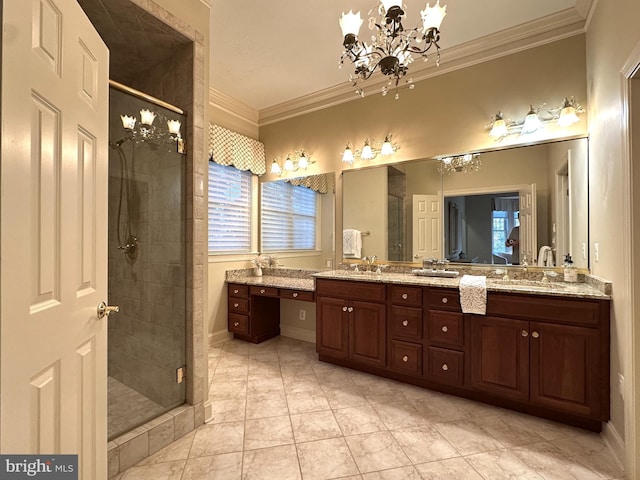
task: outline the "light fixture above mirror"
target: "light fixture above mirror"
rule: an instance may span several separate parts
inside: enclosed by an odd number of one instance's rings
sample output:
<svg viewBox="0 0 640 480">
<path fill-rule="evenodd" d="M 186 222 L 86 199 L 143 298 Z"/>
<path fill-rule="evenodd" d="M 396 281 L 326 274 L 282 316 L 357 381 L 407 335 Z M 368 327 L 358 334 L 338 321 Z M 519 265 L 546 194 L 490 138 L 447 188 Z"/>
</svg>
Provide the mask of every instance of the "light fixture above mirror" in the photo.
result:
<svg viewBox="0 0 640 480">
<path fill-rule="evenodd" d="M 123 114 L 120 115 L 123 129 L 125 130 L 126 136 L 113 143 L 113 147 L 118 147 L 127 141 L 131 141 L 135 143 L 149 143 L 154 144 L 173 143 L 177 143 L 179 153 L 184 153 L 184 143 L 181 133 L 181 121 L 174 119 L 169 119 L 160 113 L 147 109 L 143 109 L 139 111 L 140 121 L 133 115 Z M 167 126 L 158 126 L 153 123 L 160 123 Z M 155 122 L 158 117 L 160 122 Z"/>
<path fill-rule="evenodd" d="M 489 135 L 497 141 L 501 141 L 510 135 L 525 135 L 532 134 L 541 130 L 547 125 L 556 122 L 559 127 L 564 128 L 569 127 L 580 120 L 577 115 L 585 112 L 582 106 L 575 101 L 573 97 L 566 97 L 561 106 L 554 108 L 545 108 L 544 104 L 536 108 L 530 105 L 527 115 L 521 122 L 509 120 L 505 120 L 503 113 L 500 110 L 486 127 L 490 129 Z"/>
<path fill-rule="evenodd" d="M 352 150 L 348 143 L 342 155 L 342 163 L 353 164 L 356 159 L 367 161 L 375 159 L 379 155 L 384 157 L 392 155 L 399 150 L 400 146 L 395 142 L 393 142 L 391 133 L 382 140 L 383 141 L 375 140 L 371 141 L 366 139 L 361 149 Z"/>
<path fill-rule="evenodd" d="M 482 164 L 479 153 L 470 153 L 462 155 L 445 157 L 439 158 L 438 172 L 442 174 L 462 173 L 466 173 L 479 170 Z"/>
<path fill-rule="evenodd" d="M 295 172 L 299 170 L 305 170 L 316 161 L 311 160 L 311 156 L 306 150 L 295 150 L 293 155 L 289 153 L 283 162 L 278 158 L 274 159 L 271 165 L 270 173 L 282 176 L 284 174 L 288 172 Z"/>
<path fill-rule="evenodd" d="M 363 22 L 359 12 L 342 13 L 339 23 L 342 30 L 344 50 L 340 60 L 340 68 L 345 60 L 349 60 L 356 68 L 349 78 L 359 95 L 364 97 L 364 89 L 358 86 L 359 82 L 368 80 L 377 69 L 388 78 L 388 83 L 382 89 L 382 94 L 386 95 L 389 87 L 398 89 L 401 81 L 408 72 L 408 67 L 414 60 L 414 56 L 427 60 L 427 54 L 433 46 L 436 50 L 436 65 L 439 65 L 439 52 L 440 26 L 446 14 L 446 6 L 440 6 L 439 1 L 432 7 L 427 3 L 424 10 L 421 10 L 421 24 L 416 28 L 405 28 L 402 23 L 405 13 L 401 0 L 381 0 L 377 8 L 369 11 L 368 28 L 372 32 L 370 44 L 357 38 Z M 413 89 L 413 81 L 409 78 L 403 86 Z M 399 97 L 396 91 L 395 99 Z"/>
</svg>

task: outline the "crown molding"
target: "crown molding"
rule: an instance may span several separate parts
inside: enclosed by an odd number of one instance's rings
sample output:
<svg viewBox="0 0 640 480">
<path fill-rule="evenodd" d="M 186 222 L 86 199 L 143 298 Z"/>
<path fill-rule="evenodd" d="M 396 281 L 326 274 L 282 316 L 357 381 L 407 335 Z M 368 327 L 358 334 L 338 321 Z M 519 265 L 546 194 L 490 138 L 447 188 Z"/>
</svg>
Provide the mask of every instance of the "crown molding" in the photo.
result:
<svg viewBox="0 0 640 480">
<path fill-rule="evenodd" d="M 583 33 L 585 29 L 585 19 L 577 8 L 569 8 L 551 15 L 474 40 L 441 51 L 440 67 L 436 67 L 435 62 L 420 63 L 416 62 L 412 66 L 411 76 L 415 82 L 464 68 L 549 43 Z M 260 127 L 358 99 L 350 82 L 344 83 L 270 107 L 258 111 L 258 123 Z M 376 82 L 368 81 L 365 91 L 371 94 L 377 93 L 387 80 L 383 78 Z M 577 0 L 582 9 L 587 3 L 592 4 L 594 0 Z"/>
<path fill-rule="evenodd" d="M 585 20 L 585 31 L 588 30 L 590 24 L 597 6 L 598 0 L 576 0 L 576 5 L 575 7 L 578 12 Z"/>
<path fill-rule="evenodd" d="M 229 114 L 249 123 L 254 126 L 258 127 L 258 110 L 217 89 L 214 87 L 209 87 L 209 104 L 218 108 Z"/>
</svg>

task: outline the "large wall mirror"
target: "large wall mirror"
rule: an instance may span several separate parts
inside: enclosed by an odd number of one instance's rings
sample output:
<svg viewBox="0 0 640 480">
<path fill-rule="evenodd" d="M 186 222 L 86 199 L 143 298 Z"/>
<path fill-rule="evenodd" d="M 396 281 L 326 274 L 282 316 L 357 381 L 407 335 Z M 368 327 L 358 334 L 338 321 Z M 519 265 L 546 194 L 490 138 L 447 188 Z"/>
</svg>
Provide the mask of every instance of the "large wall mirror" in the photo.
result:
<svg viewBox="0 0 640 480">
<path fill-rule="evenodd" d="M 260 187 L 260 251 L 265 255 L 275 255 L 281 267 L 318 270 L 331 269 L 335 264 L 335 173 L 327 173 L 294 178 L 289 178 L 271 182 L 261 182 Z"/>
<path fill-rule="evenodd" d="M 526 261 L 529 265 L 562 266 L 564 255 L 570 253 L 578 268 L 588 268 L 588 140 L 584 138 L 485 152 L 479 156 L 480 166 L 478 170 L 439 173 L 439 161 L 431 159 L 343 172 L 343 248 L 345 261 L 375 255 L 380 261 L 399 262 L 418 262 L 430 258 L 446 258 L 459 263 L 516 265 Z M 359 232 L 358 242 L 350 238 Z"/>
</svg>

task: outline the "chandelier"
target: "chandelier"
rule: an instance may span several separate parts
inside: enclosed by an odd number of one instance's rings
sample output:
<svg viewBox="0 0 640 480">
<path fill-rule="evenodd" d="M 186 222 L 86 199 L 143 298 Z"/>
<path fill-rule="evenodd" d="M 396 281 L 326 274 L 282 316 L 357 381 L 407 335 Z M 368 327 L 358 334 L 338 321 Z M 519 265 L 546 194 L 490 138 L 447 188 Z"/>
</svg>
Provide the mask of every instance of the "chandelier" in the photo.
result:
<svg viewBox="0 0 640 480">
<path fill-rule="evenodd" d="M 181 123 L 179 120 L 169 119 L 160 113 L 152 111 L 148 109 L 143 109 L 139 111 L 140 121 L 134 116 L 124 114 L 120 115 L 123 128 L 127 135 L 113 144 L 118 147 L 128 140 L 134 143 L 148 143 L 157 145 L 166 144 L 176 144 L 178 153 L 186 153 L 185 148 L 185 144 L 181 134 Z M 153 124 L 158 117 L 161 125 L 166 125 L 166 129 Z"/>
<path fill-rule="evenodd" d="M 359 12 L 355 14 L 351 11 L 343 14 L 339 22 L 344 36 L 343 45 L 345 49 L 340 59 L 340 68 L 346 59 L 352 62 L 356 69 L 349 78 L 356 90 L 357 94 L 363 97 L 365 92 L 357 83 L 369 79 L 377 69 L 389 78 L 387 84 L 382 87 L 382 94 L 386 96 L 389 87 L 401 88 L 403 86 L 414 89 L 413 79 L 408 78 L 403 85 L 399 84 L 407 74 L 409 65 L 414 61 L 414 56 L 427 61 L 427 53 L 434 46 L 437 52 L 436 65 L 439 65 L 439 53 L 440 25 L 446 13 L 446 6 L 441 7 L 438 0 L 433 8 L 427 3 L 425 9 L 421 11 L 422 24 L 415 28 L 405 28 L 402 23 L 404 13 L 401 0 L 381 0 L 377 10 L 377 16 L 373 15 L 374 9 L 369 12 L 368 28 L 372 31 L 371 44 L 357 39 L 363 21 Z M 396 90 L 395 99 L 400 98 Z"/>
<path fill-rule="evenodd" d="M 480 154 L 476 153 L 472 154 L 468 153 L 463 155 L 439 158 L 438 172 L 442 174 L 444 173 L 448 174 L 457 173 L 466 173 L 479 170 L 481 165 Z"/>
</svg>

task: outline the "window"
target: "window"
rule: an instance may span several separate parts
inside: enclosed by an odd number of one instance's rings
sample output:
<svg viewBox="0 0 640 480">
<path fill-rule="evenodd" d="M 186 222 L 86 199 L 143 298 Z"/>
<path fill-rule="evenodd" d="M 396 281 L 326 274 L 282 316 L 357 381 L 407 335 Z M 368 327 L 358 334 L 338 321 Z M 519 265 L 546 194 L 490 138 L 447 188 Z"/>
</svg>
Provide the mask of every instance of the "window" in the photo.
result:
<svg viewBox="0 0 640 480">
<path fill-rule="evenodd" d="M 262 238 L 261 247 L 263 251 L 308 250 L 316 248 L 317 212 L 317 192 L 302 186 L 294 186 L 286 181 L 262 183 L 261 216 L 261 234 Z"/>
<path fill-rule="evenodd" d="M 498 254 L 511 253 L 513 247 L 507 247 L 505 243 L 513 227 L 518 226 L 518 212 L 494 210 L 492 213 L 492 254 Z"/>
<path fill-rule="evenodd" d="M 209 161 L 208 203 L 208 247 L 209 253 L 240 253 L 249 252 L 251 248 L 251 194 L 252 174 L 248 171 L 242 171 L 232 166 L 225 166 Z"/>
</svg>

